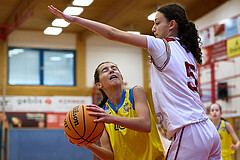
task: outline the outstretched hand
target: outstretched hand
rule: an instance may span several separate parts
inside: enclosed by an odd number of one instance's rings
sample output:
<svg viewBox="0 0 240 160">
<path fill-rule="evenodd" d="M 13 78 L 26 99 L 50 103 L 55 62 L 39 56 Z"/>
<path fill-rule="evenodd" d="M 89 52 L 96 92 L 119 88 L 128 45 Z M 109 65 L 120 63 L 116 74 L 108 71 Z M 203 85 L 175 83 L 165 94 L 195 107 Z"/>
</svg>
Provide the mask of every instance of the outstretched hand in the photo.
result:
<svg viewBox="0 0 240 160">
<path fill-rule="evenodd" d="M 51 5 L 49 6 L 48 7 L 49 11 L 52 12 L 52 13 L 60 18 L 61 18 L 70 23 L 74 22 L 74 16 L 72 16 L 65 14 L 61 11 L 56 8 L 52 5 Z"/>
<path fill-rule="evenodd" d="M 87 105 L 86 109 L 94 112 L 90 112 L 89 115 L 94 116 L 99 118 L 97 119 L 95 119 L 94 122 L 100 122 L 107 123 L 111 123 L 115 120 L 114 119 L 113 120 L 114 116 L 109 114 L 103 109 L 102 108 L 97 106 L 98 105 Z"/>
</svg>

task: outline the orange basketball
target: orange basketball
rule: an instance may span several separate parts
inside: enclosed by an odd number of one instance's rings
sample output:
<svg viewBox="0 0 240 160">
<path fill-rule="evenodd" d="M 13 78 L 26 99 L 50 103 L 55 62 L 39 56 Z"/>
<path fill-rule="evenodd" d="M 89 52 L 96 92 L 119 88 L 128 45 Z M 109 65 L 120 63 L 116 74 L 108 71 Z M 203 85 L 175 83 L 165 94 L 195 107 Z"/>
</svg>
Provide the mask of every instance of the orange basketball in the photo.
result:
<svg viewBox="0 0 240 160">
<path fill-rule="evenodd" d="M 94 143 L 100 138 L 103 132 L 104 128 L 104 123 L 95 123 L 94 120 L 98 118 L 94 116 L 90 116 L 89 113 L 90 111 L 86 110 L 86 105 L 80 105 L 71 109 L 67 114 L 64 121 L 64 128 L 65 134 L 69 139 L 72 143 L 76 144 L 85 145 L 89 144 Z"/>
</svg>

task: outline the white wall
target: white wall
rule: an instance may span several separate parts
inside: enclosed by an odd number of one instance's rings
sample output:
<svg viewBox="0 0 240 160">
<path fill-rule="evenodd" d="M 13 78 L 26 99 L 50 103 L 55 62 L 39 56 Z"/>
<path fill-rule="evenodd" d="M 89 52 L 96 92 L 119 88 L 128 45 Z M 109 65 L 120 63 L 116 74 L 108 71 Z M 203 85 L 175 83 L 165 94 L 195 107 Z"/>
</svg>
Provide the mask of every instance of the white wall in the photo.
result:
<svg viewBox="0 0 240 160">
<path fill-rule="evenodd" d="M 76 48 L 76 34 L 66 33 L 61 33 L 61 34 L 57 36 L 51 35 L 46 35 L 42 32 L 36 31 L 29 31 L 15 30 L 8 38 L 8 45 L 12 47 L 18 47 L 35 48 L 54 49 L 75 50 Z"/>
<path fill-rule="evenodd" d="M 92 87 L 94 82 L 93 79 L 94 72 L 96 68 L 100 63 L 105 61 L 109 61 L 113 62 L 117 64 L 123 76 L 124 83 L 125 82 L 127 82 L 126 88 L 128 88 L 132 87 L 136 85 L 140 85 L 143 86 L 143 73 L 142 50 L 143 49 L 139 48 L 125 44 L 124 44 L 117 42 L 111 41 L 96 35 L 92 35 L 94 36 L 89 37 L 86 42 L 87 60 L 87 85 L 88 87 Z"/>
</svg>

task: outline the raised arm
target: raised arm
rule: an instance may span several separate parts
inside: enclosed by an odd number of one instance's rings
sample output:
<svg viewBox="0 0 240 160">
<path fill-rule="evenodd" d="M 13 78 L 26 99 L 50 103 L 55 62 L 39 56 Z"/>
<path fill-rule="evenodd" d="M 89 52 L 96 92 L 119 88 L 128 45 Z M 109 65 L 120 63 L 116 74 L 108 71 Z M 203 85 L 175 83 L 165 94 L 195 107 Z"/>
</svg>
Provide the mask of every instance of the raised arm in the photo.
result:
<svg viewBox="0 0 240 160">
<path fill-rule="evenodd" d="M 116 41 L 132 45 L 146 49 L 147 49 L 147 39 L 145 35 L 139 35 L 131 33 L 125 32 L 105 24 L 90 20 L 79 17 L 66 15 L 56 8 L 54 6 L 50 5 L 51 6 L 48 6 L 49 11 L 51 12 L 60 18 L 61 18 L 69 22 L 70 23 L 75 23 L 81 26 L 98 34 L 110 40 Z"/>
</svg>

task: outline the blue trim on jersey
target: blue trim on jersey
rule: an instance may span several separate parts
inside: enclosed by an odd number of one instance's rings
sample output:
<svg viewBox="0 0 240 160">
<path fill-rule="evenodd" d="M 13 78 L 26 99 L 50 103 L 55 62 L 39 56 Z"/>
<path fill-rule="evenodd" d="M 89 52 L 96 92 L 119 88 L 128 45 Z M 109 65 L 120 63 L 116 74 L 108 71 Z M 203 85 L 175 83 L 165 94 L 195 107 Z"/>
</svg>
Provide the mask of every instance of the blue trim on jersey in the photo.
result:
<svg viewBox="0 0 240 160">
<path fill-rule="evenodd" d="M 123 91 L 120 103 L 118 106 L 118 108 L 116 109 L 113 104 L 109 101 L 108 102 L 109 106 L 117 113 L 119 109 L 120 107 L 121 109 L 121 105 L 122 107 L 124 100 L 125 102 L 125 98 L 126 90 L 123 89 Z"/>
<path fill-rule="evenodd" d="M 226 125 L 226 121 L 224 121 L 226 131 L 229 133 L 229 132 Z"/>
<path fill-rule="evenodd" d="M 101 107 L 105 110 L 106 104 L 103 105 L 105 106 Z"/>
<path fill-rule="evenodd" d="M 218 131 L 221 125 L 221 121 L 222 123 L 221 119 L 220 122 L 217 129 Z"/>
<path fill-rule="evenodd" d="M 135 86 L 129 90 L 129 99 L 132 104 L 133 110 L 135 110 L 135 107 L 133 99 L 133 89 L 138 86 Z"/>
</svg>

